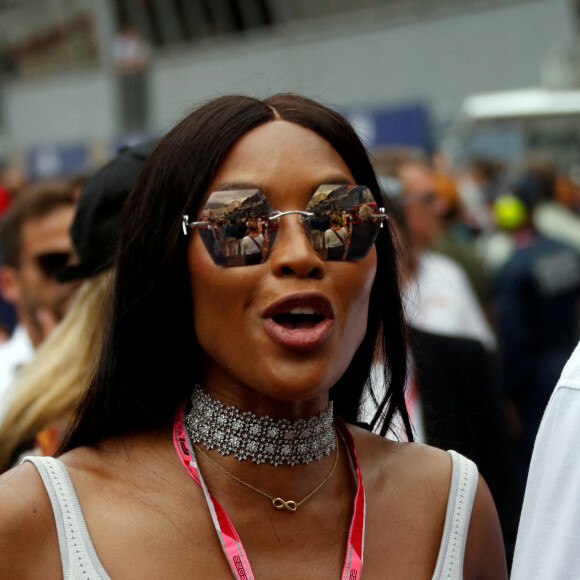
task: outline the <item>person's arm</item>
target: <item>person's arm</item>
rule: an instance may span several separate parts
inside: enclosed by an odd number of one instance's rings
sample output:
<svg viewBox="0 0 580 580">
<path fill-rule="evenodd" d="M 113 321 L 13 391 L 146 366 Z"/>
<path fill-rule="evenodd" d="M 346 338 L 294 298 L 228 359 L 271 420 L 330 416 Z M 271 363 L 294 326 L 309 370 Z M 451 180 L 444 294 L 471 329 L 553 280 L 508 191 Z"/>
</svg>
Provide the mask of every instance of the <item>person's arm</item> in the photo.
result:
<svg viewBox="0 0 580 580">
<path fill-rule="evenodd" d="M 0 476 L 0 568 L 2 578 L 58 578 L 62 570 L 55 522 L 49 499 L 36 468 L 31 463 L 26 463 L 8 471 Z"/>
<path fill-rule="evenodd" d="M 506 558 L 501 529 L 496 509 L 490 492 L 484 480 L 480 475 L 478 481 L 478 485 L 473 505 L 466 546 L 464 562 L 464 580 L 507 580 L 508 576 Z"/>
</svg>

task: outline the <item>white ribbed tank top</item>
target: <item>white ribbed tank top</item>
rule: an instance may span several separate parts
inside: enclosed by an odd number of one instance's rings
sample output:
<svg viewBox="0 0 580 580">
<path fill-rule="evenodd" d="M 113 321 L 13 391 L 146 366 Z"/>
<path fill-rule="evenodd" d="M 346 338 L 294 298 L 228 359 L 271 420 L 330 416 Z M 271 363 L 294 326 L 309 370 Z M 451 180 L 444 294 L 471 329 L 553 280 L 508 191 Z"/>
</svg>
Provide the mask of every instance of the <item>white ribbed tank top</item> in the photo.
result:
<svg viewBox="0 0 580 580">
<path fill-rule="evenodd" d="M 96 554 L 72 481 L 64 464 L 56 458 L 28 456 L 23 460 L 33 463 L 41 476 L 51 502 L 57 530 L 64 580 L 111 580 Z M 478 481 L 477 468 L 473 462 L 454 451 L 449 451 L 452 459 L 452 475 L 443 534 L 433 580 L 462 580 L 465 548 L 472 508 Z"/>
</svg>

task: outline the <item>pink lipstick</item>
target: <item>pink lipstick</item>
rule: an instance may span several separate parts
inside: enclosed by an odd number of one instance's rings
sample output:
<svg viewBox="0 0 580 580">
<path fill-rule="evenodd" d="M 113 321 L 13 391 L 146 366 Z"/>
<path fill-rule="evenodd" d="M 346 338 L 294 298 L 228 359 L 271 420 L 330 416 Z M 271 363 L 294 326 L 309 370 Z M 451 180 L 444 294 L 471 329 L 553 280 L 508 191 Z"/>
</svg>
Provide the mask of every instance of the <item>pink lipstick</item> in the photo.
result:
<svg viewBox="0 0 580 580">
<path fill-rule="evenodd" d="M 329 336 L 334 325 L 334 311 L 331 303 L 324 295 L 316 293 L 303 293 L 288 296 L 277 301 L 266 308 L 262 314 L 262 318 L 268 335 L 276 342 L 284 346 L 292 348 L 310 348 L 322 344 Z"/>
</svg>

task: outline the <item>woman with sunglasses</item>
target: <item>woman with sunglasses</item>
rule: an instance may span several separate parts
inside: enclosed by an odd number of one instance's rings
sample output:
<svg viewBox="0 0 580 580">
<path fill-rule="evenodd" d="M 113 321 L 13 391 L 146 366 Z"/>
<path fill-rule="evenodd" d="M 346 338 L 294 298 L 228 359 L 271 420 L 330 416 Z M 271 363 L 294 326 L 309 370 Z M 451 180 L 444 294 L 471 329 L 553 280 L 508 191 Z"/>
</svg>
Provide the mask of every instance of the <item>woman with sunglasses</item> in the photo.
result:
<svg viewBox="0 0 580 580">
<path fill-rule="evenodd" d="M 250 219 L 247 226 L 248 231 L 247 235 L 242 240 L 241 245 L 242 253 L 244 257 L 244 265 L 253 265 L 261 263 L 262 259 L 262 254 L 264 243 L 264 237 L 259 231 L 257 220 Z"/>
<path fill-rule="evenodd" d="M 0 479 L 0 568 L 6 577 L 79 578 L 370 578 L 506 578 L 505 561 L 497 516 L 489 492 L 471 462 L 457 455 L 410 443 L 389 441 L 353 424 L 376 349 L 383 353 L 388 391 L 374 420 L 385 434 L 395 416 L 413 439 L 403 396 L 406 353 L 394 246 L 385 213 L 378 207 L 379 189 L 365 150 L 351 127 L 337 114 L 310 100 L 283 94 L 262 101 L 245 97 L 223 97 L 193 112 L 164 138 L 149 158 L 128 202 L 122 227 L 112 317 L 97 370 L 59 460 L 32 458 Z M 374 227 L 351 233 L 356 243 L 347 260 L 329 261 L 311 246 L 307 223 L 316 211 L 354 211 L 362 205 L 372 207 Z M 210 219 L 259 219 L 268 223 L 268 246 L 260 263 L 249 265 L 226 259 L 207 232 Z"/>
<path fill-rule="evenodd" d="M 333 214 L 330 219 L 330 227 L 324 234 L 325 245 L 327 249 L 327 260 L 341 260 L 344 255 L 345 251 L 346 232 L 345 228 L 341 225 L 339 216 L 337 214 Z"/>
</svg>

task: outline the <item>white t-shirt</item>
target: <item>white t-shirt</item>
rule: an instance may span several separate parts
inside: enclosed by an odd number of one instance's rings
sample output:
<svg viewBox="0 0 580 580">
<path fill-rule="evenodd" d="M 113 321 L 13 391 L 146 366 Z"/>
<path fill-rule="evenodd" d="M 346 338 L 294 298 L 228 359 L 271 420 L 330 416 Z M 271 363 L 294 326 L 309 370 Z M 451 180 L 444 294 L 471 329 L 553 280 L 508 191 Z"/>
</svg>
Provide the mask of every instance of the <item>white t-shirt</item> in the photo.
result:
<svg viewBox="0 0 580 580">
<path fill-rule="evenodd" d="M 34 349 L 27 332 L 24 326 L 18 325 L 15 329 L 12 336 L 9 341 L 0 346 L 0 421 L 2 421 L 8 408 L 10 397 L 10 388 L 14 382 L 17 370 L 23 365 L 29 362 L 34 355 Z"/>
<path fill-rule="evenodd" d="M 580 251 L 580 218 L 558 202 L 552 201 L 546 201 L 538 205 L 534 210 L 533 219 L 534 224 L 540 233 L 544 236 L 561 242 Z"/>
<path fill-rule="evenodd" d="M 522 512 L 519 527 L 511 576 L 511 580 L 559 580 L 580 578 L 580 346 L 578 345 L 565 367 L 548 404 L 537 435 L 530 467 Z"/>
<path fill-rule="evenodd" d="M 403 298 L 405 317 L 408 323 L 420 330 L 450 336 L 475 339 L 481 341 L 488 350 L 492 351 L 496 349 L 496 340 L 479 304 L 466 275 L 458 264 L 446 257 L 432 252 L 425 252 L 420 256 L 416 278 L 404 288 Z"/>
<path fill-rule="evenodd" d="M 264 239 L 261 234 L 255 237 L 247 236 L 242 239 L 241 250 L 243 255 L 256 253 L 261 252 L 264 243 Z"/>
<path fill-rule="evenodd" d="M 460 267 L 450 259 L 435 253 L 426 252 L 421 255 L 416 279 L 404 288 L 403 299 L 406 322 L 420 330 L 448 336 L 477 339 L 489 350 L 495 350 L 496 346 L 495 338 L 485 318 L 466 275 Z M 415 432 L 415 440 L 421 442 L 425 441 L 420 392 L 409 383 L 406 390 L 407 406 Z M 377 410 L 367 386 L 363 394 L 358 420 L 369 423 Z M 385 386 L 380 371 L 380 365 L 373 365 L 371 379 L 374 390 L 379 399 L 384 396 Z M 395 419 L 396 439 L 400 439 L 403 430 Z M 409 360 L 409 381 L 413 380 L 413 360 Z"/>
<path fill-rule="evenodd" d="M 408 370 L 407 379 L 405 387 L 405 400 L 414 435 L 414 441 L 420 443 L 426 443 L 425 427 L 423 417 L 421 396 L 414 377 L 414 364 L 410 352 L 407 360 Z M 372 396 L 369 383 L 364 388 L 358 413 L 357 420 L 361 422 L 369 424 L 377 411 L 377 407 Z M 379 402 L 385 396 L 386 386 L 382 373 L 384 364 L 374 363 L 371 368 L 371 379 L 372 391 Z M 407 441 L 403 424 L 398 414 L 393 419 L 390 429 L 388 430 L 385 438 L 400 441 Z M 375 427 L 374 432 L 378 434 L 379 428 Z"/>
<path fill-rule="evenodd" d="M 346 237 L 346 231 L 343 227 L 338 230 L 329 229 L 325 231 L 324 237 L 325 241 L 325 245 L 327 248 L 332 247 L 338 247 L 344 245 Z"/>
</svg>

